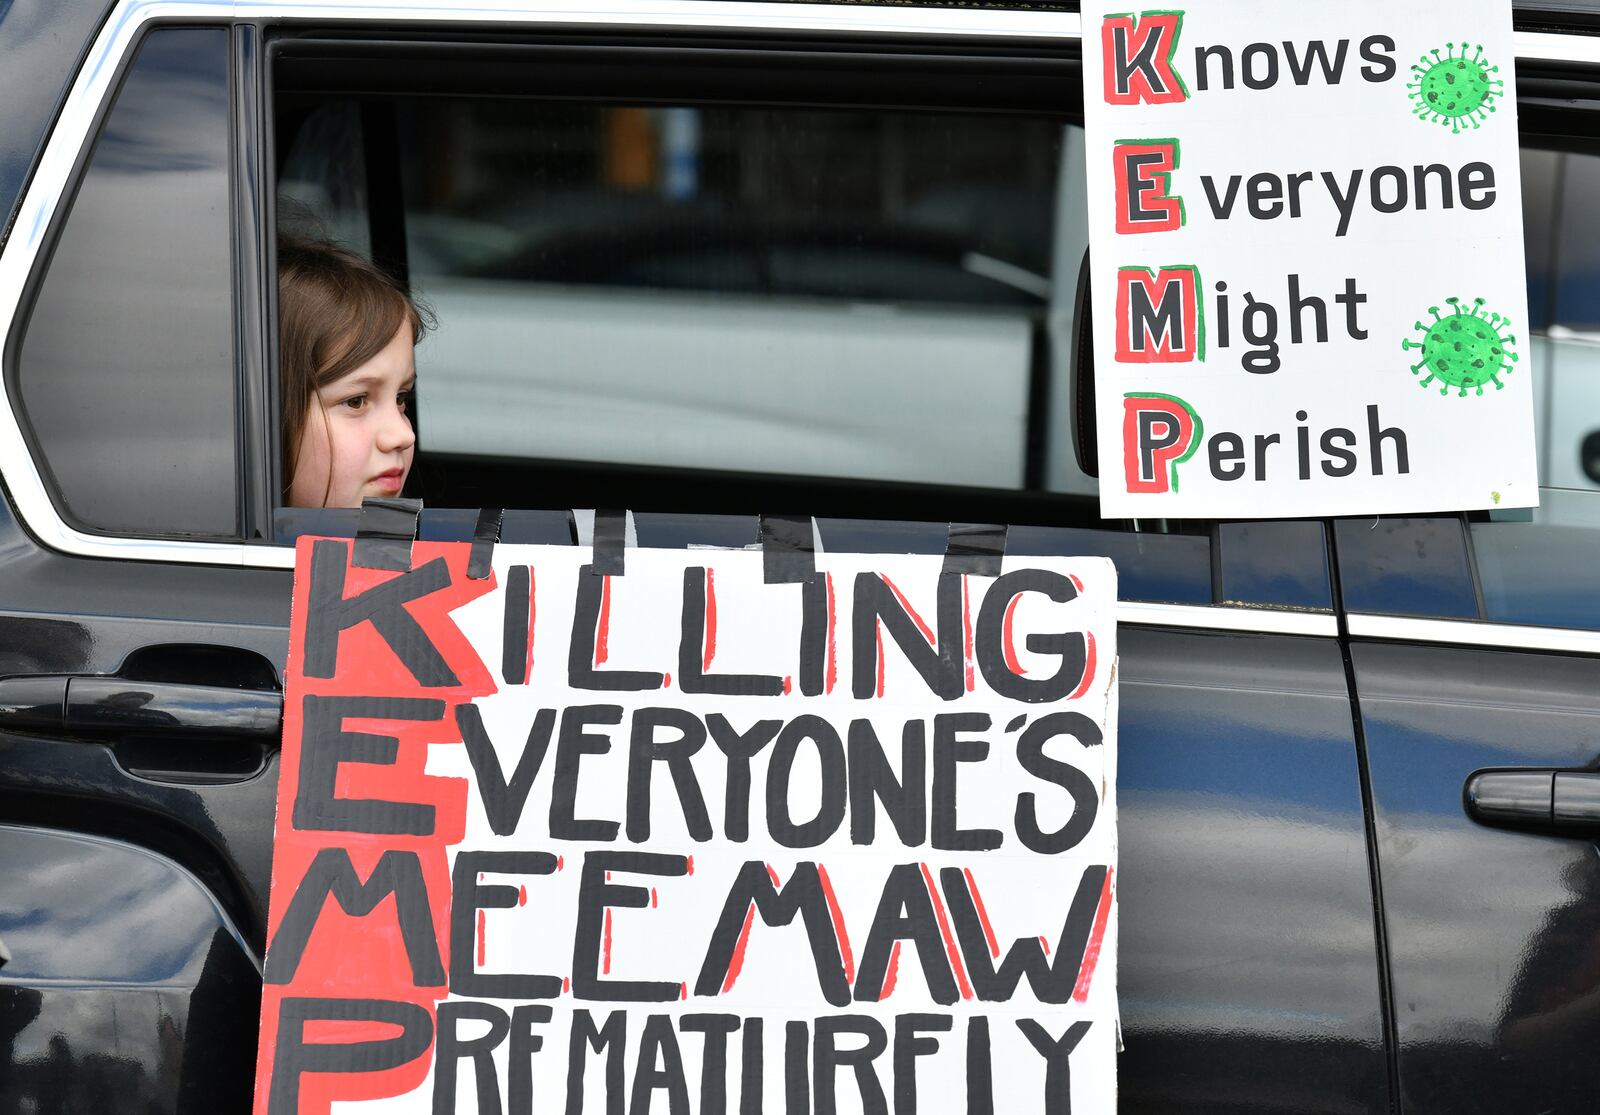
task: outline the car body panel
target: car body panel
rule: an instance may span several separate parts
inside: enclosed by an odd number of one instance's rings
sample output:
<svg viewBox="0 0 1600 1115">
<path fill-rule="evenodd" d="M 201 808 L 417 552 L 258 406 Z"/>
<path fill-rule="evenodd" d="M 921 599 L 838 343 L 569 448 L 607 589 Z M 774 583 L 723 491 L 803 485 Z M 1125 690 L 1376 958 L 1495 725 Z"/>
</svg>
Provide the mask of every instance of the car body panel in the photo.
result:
<svg viewBox="0 0 1600 1115">
<path fill-rule="evenodd" d="M 100 1115 L 146 1115 L 150 1112 L 243 1110 L 248 1101 L 253 1055 L 253 1013 L 259 1000 L 259 969 L 226 915 L 196 878 L 165 858 L 130 844 L 39 828 L 0 824 L 0 876 L 8 899 L 0 905 L 0 928 L 12 957 L 0 974 L 0 1110 L 93 1113 Z"/>
<path fill-rule="evenodd" d="M 1358 760 L 1342 658 L 1336 640 L 1167 631 L 1121 628 L 1118 792 L 1120 852 L 1119 993 L 1126 1047 L 1118 1062 L 1121 1111 L 1175 1112 L 1243 1110 L 1282 1113 L 1377 1111 L 1389 1107 L 1380 986 Z"/>
<path fill-rule="evenodd" d="M 1590 1112 L 1600 1100 L 1594 1039 L 1600 1019 L 1600 862 L 1592 837 L 1495 829 L 1471 820 L 1462 806 L 1468 776 L 1487 768 L 1590 768 L 1600 750 L 1600 662 L 1587 657 L 1359 642 L 1351 647 L 1369 762 L 1396 1014 L 1402 1105 L 1408 1115 L 1459 1115 L 1507 1111 Z"/>
</svg>

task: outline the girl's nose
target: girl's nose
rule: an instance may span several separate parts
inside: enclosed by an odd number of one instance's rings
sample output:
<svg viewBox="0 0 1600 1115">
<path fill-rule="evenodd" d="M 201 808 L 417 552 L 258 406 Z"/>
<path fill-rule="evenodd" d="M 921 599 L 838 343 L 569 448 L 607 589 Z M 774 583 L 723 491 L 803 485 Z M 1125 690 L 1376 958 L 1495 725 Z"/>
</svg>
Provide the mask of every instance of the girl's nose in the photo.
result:
<svg viewBox="0 0 1600 1115">
<path fill-rule="evenodd" d="M 382 452 L 403 452 L 411 448 L 415 442 L 415 434 L 407 415 L 396 407 L 389 410 L 379 428 L 376 440 L 377 448 Z"/>
</svg>

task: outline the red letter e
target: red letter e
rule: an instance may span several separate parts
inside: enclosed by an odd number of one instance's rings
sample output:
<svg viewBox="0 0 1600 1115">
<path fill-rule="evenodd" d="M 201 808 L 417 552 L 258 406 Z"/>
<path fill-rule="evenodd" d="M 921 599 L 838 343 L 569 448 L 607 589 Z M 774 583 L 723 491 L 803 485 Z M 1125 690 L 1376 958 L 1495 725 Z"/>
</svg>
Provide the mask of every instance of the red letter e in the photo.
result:
<svg viewBox="0 0 1600 1115">
<path fill-rule="evenodd" d="M 1177 230 L 1185 222 L 1182 199 L 1170 194 L 1171 176 L 1179 161 L 1179 148 L 1177 139 L 1153 139 L 1149 140 L 1119 140 L 1113 146 L 1113 171 L 1115 180 L 1116 230 L 1119 234 L 1128 234 Z"/>
</svg>

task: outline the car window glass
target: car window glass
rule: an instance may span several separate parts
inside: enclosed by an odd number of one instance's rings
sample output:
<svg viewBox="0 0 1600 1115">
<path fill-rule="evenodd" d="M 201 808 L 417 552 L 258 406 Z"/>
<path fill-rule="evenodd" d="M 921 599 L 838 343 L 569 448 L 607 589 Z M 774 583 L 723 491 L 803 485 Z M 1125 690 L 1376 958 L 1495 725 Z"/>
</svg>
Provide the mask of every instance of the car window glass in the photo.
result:
<svg viewBox="0 0 1600 1115">
<path fill-rule="evenodd" d="M 1600 154 L 1573 150 L 1528 152 L 1523 171 L 1537 170 L 1525 183 L 1532 351 L 1539 444 L 1541 507 L 1532 511 L 1473 515 L 1469 528 L 1482 595 L 1484 619 L 1500 622 L 1600 629 L 1600 446 L 1600 208 L 1594 200 L 1600 187 Z M 1541 324 L 1541 301 L 1549 308 L 1547 321 Z"/>
<path fill-rule="evenodd" d="M 1384 614 L 1479 619 L 1480 610 L 1472 576 L 1472 563 L 1461 515 L 1404 517 L 1367 517 L 1338 520 L 1334 526 L 1340 559 L 1340 579 L 1343 602 L 1349 611 Z"/>
<path fill-rule="evenodd" d="M 1515 334 L 1522 355 L 1515 372 L 1531 377 L 1540 488 L 1538 509 L 1491 510 L 1453 516 L 1360 518 L 1338 521 L 1336 530 L 1343 601 L 1350 611 L 1600 630 L 1600 424 L 1600 247 L 1600 217 L 1592 199 L 1600 181 L 1600 155 L 1529 145 L 1522 152 L 1523 208 L 1530 322 Z"/>
<path fill-rule="evenodd" d="M 1525 259 L 1528 287 L 1529 329 L 1542 331 L 1548 328 L 1554 314 L 1557 289 L 1554 272 L 1556 261 L 1555 233 L 1565 155 L 1554 151 L 1523 148 L 1520 162 L 1522 193 Z"/>
<path fill-rule="evenodd" d="M 653 109 L 474 99 L 406 99 L 397 107 L 412 280 L 441 323 L 419 357 L 430 454 L 485 455 L 1019 489 L 1028 486 L 1030 386 L 1051 284 L 1050 237 L 1063 128 L 1043 119 L 946 114 L 871 114 L 727 107 Z"/>
<path fill-rule="evenodd" d="M 88 530 L 235 537 L 239 530 L 229 205 L 227 32 L 215 29 L 162 29 L 150 32 L 138 51 L 94 148 L 39 285 L 12 374 L 23 420 L 57 504 L 70 522 Z"/>
<path fill-rule="evenodd" d="M 1515 333 L 1522 355 L 1515 371 L 1532 380 L 1540 492 L 1538 509 L 1491 510 L 1454 516 L 1358 518 L 1335 523 L 1344 606 L 1352 611 L 1600 630 L 1600 421 L 1600 210 L 1592 201 L 1600 184 L 1600 154 L 1525 139 L 1521 162 L 1529 322 Z"/>
<path fill-rule="evenodd" d="M 1266 605 L 1319 609 L 1331 608 L 1331 585 L 1326 556 L 1327 543 L 1323 523 L 1315 521 L 1277 521 L 1273 522 L 1226 522 L 1216 528 L 1219 603 L 1231 604 Z"/>
<path fill-rule="evenodd" d="M 353 101 L 339 100 L 314 106 L 299 119 L 292 119 L 297 137 L 279 177 L 276 197 L 279 228 L 286 232 L 340 242 L 370 258 L 371 249 L 364 151 L 364 133 L 358 106 Z"/>
</svg>

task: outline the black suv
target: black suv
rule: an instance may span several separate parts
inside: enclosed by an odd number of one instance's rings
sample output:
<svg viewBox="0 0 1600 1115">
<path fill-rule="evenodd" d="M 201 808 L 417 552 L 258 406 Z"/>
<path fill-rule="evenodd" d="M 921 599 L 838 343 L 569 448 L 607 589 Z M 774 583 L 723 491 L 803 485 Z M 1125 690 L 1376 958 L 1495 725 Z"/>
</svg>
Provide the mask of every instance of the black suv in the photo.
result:
<svg viewBox="0 0 1600 1115">
<path fill-rule="evenodd" d="M 1118 562 L 1121 603 L 1121 1109 L 1131 1112 L 1594 1112 L 1600 1103 L 1600 497 L 1592 447 L 1600 410 L 1600 70 L 1600 23 L 1577 3 L 1518 9 L 1518 94 L 1543 501 L 1539 511 L 1318 521 L 1103 521 L 1096 517 L 1077 14 L 1071 10 L 621 0 L 580 5 L 514 0 L 428 7 L 408 0 L 0 0 L 0 329 L 0 477 L 0 1113 L 243 1111 L 252 1081 L 294 537 L 353 532 L 357 513 L 282 508 L 275 373 L 275 232 L 337 237 L 412 286 L 440 322 L 420 351 L 419 454 L 411 483 L 428 508 L 423 538 L 470 538 L 478 506 L 507 508 L 502 539 L 581 545 L 584 506 L 633 509 L 637 546 L 750 545 L 761 513 L 810 513 L 831 550 L 943 552 L 952 522 L 1006 523 L 1009 554 L 1105 554 Z"/>
</svg>

